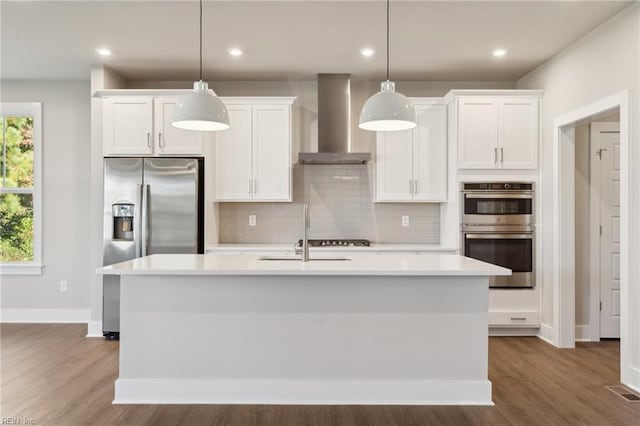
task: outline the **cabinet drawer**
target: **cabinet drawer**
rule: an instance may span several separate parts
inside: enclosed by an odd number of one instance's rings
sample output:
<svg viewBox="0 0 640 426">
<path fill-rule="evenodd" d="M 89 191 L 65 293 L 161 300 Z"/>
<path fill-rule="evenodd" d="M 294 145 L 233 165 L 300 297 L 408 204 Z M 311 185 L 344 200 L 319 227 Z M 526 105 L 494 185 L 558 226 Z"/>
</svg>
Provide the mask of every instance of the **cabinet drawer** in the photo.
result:
<svg viewBox="0 0 640 426">
<path fill-rule="evenodd" d="M 539 316 L 538 312 L 489 312 L 489 326 L 512 327 L 539 327 Z"/>
</svg>

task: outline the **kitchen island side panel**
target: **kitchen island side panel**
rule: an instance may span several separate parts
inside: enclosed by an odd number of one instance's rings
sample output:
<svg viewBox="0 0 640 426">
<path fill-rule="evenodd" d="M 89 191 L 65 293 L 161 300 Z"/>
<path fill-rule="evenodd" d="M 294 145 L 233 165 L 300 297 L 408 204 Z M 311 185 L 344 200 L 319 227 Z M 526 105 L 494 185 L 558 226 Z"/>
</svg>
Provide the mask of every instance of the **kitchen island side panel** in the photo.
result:
<svg viewBox="0 0 640 426">
<path fill-rule="evenodd" d="M 486 277 L 301 276 L 198 276 L 122 275 L 122 323 L 120 339 L 120 375 L 116 385 L 116 403 L 284 403 L 491 404 L 491 387 L 488 378 L 488 290 Z"/>
</svg>

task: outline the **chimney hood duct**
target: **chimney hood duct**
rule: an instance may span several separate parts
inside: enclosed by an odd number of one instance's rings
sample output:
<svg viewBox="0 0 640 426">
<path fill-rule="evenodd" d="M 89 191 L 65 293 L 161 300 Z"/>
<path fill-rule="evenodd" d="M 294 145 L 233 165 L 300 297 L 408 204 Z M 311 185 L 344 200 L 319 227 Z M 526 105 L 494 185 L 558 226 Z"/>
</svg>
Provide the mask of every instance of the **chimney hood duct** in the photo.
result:
<svg viewBox="0 0 640 426">
<path fill-rule="evenodd" d="M 318 152 L 299 153 L 299 164 L 366 164 L 371 157 L 371 153 L 353 153 L 350 149 L 351 140 L 350 135 L 350 74 L 318 74 Z"/>
</svg>

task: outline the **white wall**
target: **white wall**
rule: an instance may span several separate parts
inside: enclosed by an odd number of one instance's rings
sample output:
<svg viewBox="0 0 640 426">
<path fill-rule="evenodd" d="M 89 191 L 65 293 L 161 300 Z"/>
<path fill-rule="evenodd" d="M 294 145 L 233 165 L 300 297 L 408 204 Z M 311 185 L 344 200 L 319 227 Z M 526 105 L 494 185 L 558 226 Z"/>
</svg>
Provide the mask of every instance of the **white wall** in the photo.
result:
<svg viewBox="0 0 640 426">
<path fill-rule="evenodd" d="M 83 309 L 88 312 L 90 283 L 92 271 L 89 260 L 88 240 L 89 222 L 89 192 L 90 112 L 89 81 L 49 81 L 5 80 L 0 82 L 1 102 L 43 102 L 43 137 L 42 141 L 43 167 L 43 207 L 42 238 L 43 248 L 42 257 L 44 266 L 42 276 L 1 276 L 1 309 Z M 68 293 L 59 292 L 59 283 L 62 279 L 68 281 Z"/>
<path fill-rule="evenodd" d="M 639 4 L 635 3 L 612 18 L 547 62 L 518 81 L 518 89 L 544 89 L 542 154 L 541 159 L 542 168 L 541 172 L 543 199 L 546 213 L 542 217 L 542 228 L 544 261 L 542 323 L 553 328 L 553 313 L 552 274 L 554 262 L 552 246 L 553 236 L 552 231 L 553 185 L 553 145 L 552 122 L 554 118 L 624 90 L 629 90 L 631 94 L 631 154 L 635 159 L 639 151 L 638 140 L 640 122 L 637 109 L 640 104 L 640 19 Z M 631 363 L 637 369 L 640 364 L 640 281 L 636 280 L 640 273 L 640 224 L 634 219 L 640 211 L 640 169 L 636 168 L 630 171 L 630 186 L 632 215 L 630 240 L 631 246 L 630 260 L 633 270 L 630 276 L 630 297 L 634 305 L 630 311 Z M 640 387 L 640 373 L 635 384 Z"/>
</svg>

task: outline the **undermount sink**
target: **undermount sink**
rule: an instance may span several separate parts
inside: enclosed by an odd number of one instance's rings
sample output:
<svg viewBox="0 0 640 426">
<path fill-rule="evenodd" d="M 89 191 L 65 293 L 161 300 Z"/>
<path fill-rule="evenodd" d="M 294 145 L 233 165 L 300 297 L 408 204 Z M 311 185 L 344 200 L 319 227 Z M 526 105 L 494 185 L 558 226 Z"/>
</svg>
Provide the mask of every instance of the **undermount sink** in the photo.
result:
<svg viewBox="0 0 640 426">
<path fill-rule="evenodd" d="M 290 255 L 292 256 L 262 256 L 258 258 L 258 260 L 265 261 L 297 261 L 301 262 L 302 261 L 300 256 L 296 256 Z M 348 261 L 352 259 L 347 257 L 341 256 L 335 256 L 331 257 L 325 256 L 315 256 L 309 258 L 309 261 Z"/>
</svg>

